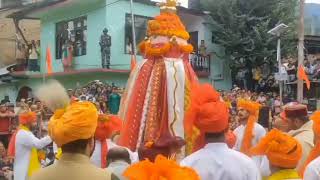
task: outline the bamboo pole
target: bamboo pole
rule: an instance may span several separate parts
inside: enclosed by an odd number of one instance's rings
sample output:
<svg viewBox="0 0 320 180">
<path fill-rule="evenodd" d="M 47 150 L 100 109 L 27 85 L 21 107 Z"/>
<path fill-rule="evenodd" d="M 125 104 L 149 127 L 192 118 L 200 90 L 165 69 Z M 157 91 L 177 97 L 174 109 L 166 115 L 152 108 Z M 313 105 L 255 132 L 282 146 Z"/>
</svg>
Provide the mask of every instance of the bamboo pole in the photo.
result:
<svg viewBox="0 0 320 180">
<path fill-rule="evenodd" d="M 304 10 L 305 0 L 300 0 L 300 13 L 299 18 L 298 35 L 298 67 L 300 67 L 300 65 L 303 65 L 304 57 Z M 303 99 L 303 89 L 304 85 L 303 80 L 299 80 L 298 78 L 297 89 L 297 101 L 301 103 L 302 103 Z"/>
</svg>

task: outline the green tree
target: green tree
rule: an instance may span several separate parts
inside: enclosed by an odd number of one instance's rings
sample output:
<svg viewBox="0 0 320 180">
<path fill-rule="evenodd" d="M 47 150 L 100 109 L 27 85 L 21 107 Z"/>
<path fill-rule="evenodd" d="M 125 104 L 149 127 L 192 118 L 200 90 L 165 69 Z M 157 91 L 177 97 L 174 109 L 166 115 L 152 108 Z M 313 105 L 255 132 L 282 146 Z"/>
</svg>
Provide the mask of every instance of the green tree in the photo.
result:
<svg viewBox="0 0 320 180">
<path fill-rule="evenodd" d="M 269 34 L 267 32 L 278 24 L 283 23 L 287 24 L 289 27 L 287 32 L 283 34 L 281 38 L 282 46 L 282 57 L 290 55 L 295 55 L 296 51 L 297 36 L 296 29 L 297 10 L 298 0 L 200 0 L 200 3 L 203 10 L 209 11 L 215 23 L 214 27 L 215 39 L 216 43 L 223 46 L 227 55 L 233 59 L 232 64 L 237 65 L 251 64 L 254 66 L 261 64 L 266 61 L 271 62 L 276 62 L 276 37 Z M 242 59 L 246 63 L 239 63 Z"/>
</svg>

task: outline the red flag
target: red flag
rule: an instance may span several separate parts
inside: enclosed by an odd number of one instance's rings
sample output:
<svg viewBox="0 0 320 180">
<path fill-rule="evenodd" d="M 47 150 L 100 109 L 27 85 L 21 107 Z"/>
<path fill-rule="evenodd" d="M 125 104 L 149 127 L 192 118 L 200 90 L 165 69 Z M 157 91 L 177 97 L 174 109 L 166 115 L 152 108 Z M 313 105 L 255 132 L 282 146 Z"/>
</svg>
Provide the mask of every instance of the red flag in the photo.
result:
<svg viewBox="0 0 320 180">
<path fill-rule="evenodd" d="M 300 64 L 298 71 L 298 79 L 301 80 L 305 80 L 306 82 L 307 88 L 309 91 L 310 87 L 310 81 L 308 77 L 305 72 L 304 67 L 301 65 Z"/>
<path fill-rule="evenodd" d="M 130 69 L 131 71 L 135 68 L 137 63 L 136 60 L 135 56 L 133 55 L 131 55 L 131 62 Z"/>
<path fill-rule="evenodd" d="M 52 74 L 52 63 L 51 54 L 49 46 L 48 45 L 46 52 L 46 58 L 47 68 L 47 72 L 48 74 Z"/>
</svg>

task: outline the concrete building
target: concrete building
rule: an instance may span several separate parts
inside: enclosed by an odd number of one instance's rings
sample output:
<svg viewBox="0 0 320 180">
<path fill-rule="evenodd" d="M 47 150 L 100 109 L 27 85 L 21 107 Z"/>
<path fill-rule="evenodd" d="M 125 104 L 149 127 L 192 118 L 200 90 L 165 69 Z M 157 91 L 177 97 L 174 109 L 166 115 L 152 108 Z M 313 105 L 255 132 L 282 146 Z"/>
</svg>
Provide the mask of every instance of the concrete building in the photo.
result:
<svg viewBox="0 0 320 180">
<path fill-rule="evenodd" d="M 25 8 L 8 16 L 9 18 L 32 19 L 36 19 L 40 20 L 40 39 L 41 43 L 39 64 L 40 62 L 40 72 L 30 72 L 28 68 L 21 70 L 17 70 L 14 66 L 9 68 L 9 72 L 0 75 L 0 78 L 7 80 L 0 84 L 0 98 L 5 95 L 9 95 L 13 101 L 27 95 L 32 94 L 31 90 L 42 83 L 44 79 L 49 79 L 53 78 L 59 80 L 66 88 L 75 88 L 94 80 L 98 79 L 104 82 L 109 83 L 113 82 L 120 87 L 125 87 L 130 71 L 130 48 L 132 47 L 131 32 L 130 1 L 126 0 L 62 0 L 58 1 L 42 1 L 36 6 Z M 178 13 L 191 35 L 190 42 L 197 48 L 203 39 L 207 48 L 207 56 L 201 59 L 197 51 L 190 57 L 190 61 L 199 77 L 202 82 L 208 82 L 214 85 L 218 89 L 231 89 L 231 78 L 228 66 L 228 62 L 215 56 L 215 53 L 223 54 L 224 49 L 213 43 L 214 35 L 211 30 L 213 25 L 212 20 L 207 14 L 197 9 L 179 7 Z M 135 16 L 135 20 L 137 43 L 145 38 L 146 22 L 153 17 L 159 14 L 160 10 L 154 3 L 148 0 L 135 0 L 133 12 Z M 73 43 L 74 55 L 72 68 L 67 71 L 64 70 L 61 56 L 61 43 L 59 40 L 63 34 L 60 28 L 64 26 L 68 28 L 65 28 L 67 36 Z M 112 37 L 110 63 L 110 69 L 102 68 L 99 40 L 104 28 L 108 28 L 108 34 Z M 47 74 L 46 53 L 47 47 L 50 47 L 52 60 L 53 74 Z M 142 57 L 138 55 L 137 60 L 141 60 Z"/>
</svg>

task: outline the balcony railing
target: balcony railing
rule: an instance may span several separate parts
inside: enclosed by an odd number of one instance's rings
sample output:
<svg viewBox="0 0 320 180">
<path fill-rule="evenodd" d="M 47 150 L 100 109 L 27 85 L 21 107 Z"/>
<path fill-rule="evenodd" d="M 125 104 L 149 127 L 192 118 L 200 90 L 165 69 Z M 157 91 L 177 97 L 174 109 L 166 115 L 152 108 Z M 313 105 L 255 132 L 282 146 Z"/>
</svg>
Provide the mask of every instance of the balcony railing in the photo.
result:
<svg viewBox="0 0 320 180">
<path fill-rule="evenodd" d="M 195 54 L 191 54 L 190 57 L 190 63 L 193 68 L 193 69 L 199 77 L 206 77 L 210 76 L 210 55 L 202 56 L 204 55 Z"/>
</svg>

